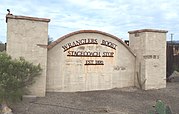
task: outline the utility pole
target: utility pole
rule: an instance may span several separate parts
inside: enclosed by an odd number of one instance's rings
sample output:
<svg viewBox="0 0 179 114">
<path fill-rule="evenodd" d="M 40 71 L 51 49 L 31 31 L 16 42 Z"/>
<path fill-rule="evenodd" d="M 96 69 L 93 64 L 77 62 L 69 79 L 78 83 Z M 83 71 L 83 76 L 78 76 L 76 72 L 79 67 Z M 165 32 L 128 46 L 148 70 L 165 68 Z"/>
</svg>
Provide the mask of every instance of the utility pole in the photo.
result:
<svg viewBox="0 0 179 114">
<path fill-rule="evenodd" d="M 175 34 L 171 33 L 171 42 L 173 48 L 173 35 Z"/>
<path fill-rule="evenodd" d="M 175 34 L 171 33 L 171 69 L 172 73 L 171 71 L 172 74 L 174 70 L 174 58 L 173 53 L 174 55 L 173 48 L 173 35 Z"/>
</svg>

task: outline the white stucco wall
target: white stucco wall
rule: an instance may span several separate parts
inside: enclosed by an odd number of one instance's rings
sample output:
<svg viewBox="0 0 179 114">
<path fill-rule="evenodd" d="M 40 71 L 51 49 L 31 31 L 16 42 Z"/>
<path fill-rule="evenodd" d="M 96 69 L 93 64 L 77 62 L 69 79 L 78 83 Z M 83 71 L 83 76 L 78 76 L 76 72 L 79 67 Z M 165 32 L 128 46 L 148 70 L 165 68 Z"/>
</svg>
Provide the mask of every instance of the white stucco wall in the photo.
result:
<svg viewBox="0 0 179 114">
<path fill-rule="evenodd" d="M 48 30 L 48 22 L 51 20 L 40 18 L 29 17 L 19 16 L 7 15 L 7 53 L 10 55 L 14 58 L 24 57 L 27 61 L 31 62 L 37 65 L 40 64 L 41 68 L 43 69 L 42 73 L 38 78 L 37 76 L 36 81 L 30 88 L 31 94 L 38 96 L 45 96 L 46 88 L 46 83 L 47 55 L 47 50 Z M 40 45 L 42 46 L 37 46 Z"/>
<path fill-rule="evenodd" d="M 11 55 L 14 58 L 24 57 L 27 60 L 36 64 L 40 64 L 43 70 L 41 75 L 36 79 L 36 83 L 30 87 L 31 94 L 39 96 L 45 96 L 46 91 L 53 92 L 68 92 L 81 91 L 102 90 L 114 88 L 118 88 L 134 86 L 140 86 L 146 90 L 150 89 L 165 88 L 166 86 L 166 35 L 167 31 L 162 30 L 142 29 L 143 30 L 130 31 L 129 34 L 130 41 L 129 42 L 130 48 L 123 43 L 120 39 L 114 36 L 100 31 L 92 30 L 83 30 L 71 33 L 64 36 L 60 38 L 48 46 L 47 47 L 48 37 L 48 25 L 49 19 L 21 16 L 7 15 L 7 53 Z M 72 51 L 79 52 L 97 52 L 100 56 L 98 57 L 94 55 L 92 56 L 82 56 L 72 55 Z M 111 56 L 104 57 L 104 52 L 110 52 Z M 83 40 L 83 42 L 89 42 L 82 45 L 78 44 L 79 40 Z M 67 49 L 69 46 L 74 44 L 74 42 L 76 46 Z M 100 61 L 103 62 L 97 65 L 95 61 Z M 106 45 L 102 45 L 103 41 L 108 42 Z M 89 62 L 90 60 L 94 61 L 90 65 Z M 94 43 L 89 44 L 90 40 Z M 64 49 L 65 45 L 67 47 L 65 51 Z"/>
<path fill-rule="evenodd" d="M 166 86 L 166 35 L 167 31 L 162 30 L 144 29 L 142 30 L 130 31 L 129 34 L 130 43 L 129 41 L 130 48 L 136 53 L 137 57 L 136 58 L 136 72 L 138 75 L 138 80 L 136 76 L 135 78 L 135 86 L 138 86 L 138 88 L 140 84 L 142 88 L 146 90 L 150 89 L 154 89 L 165 88 Z"/>
<path fill-rule="evenodd" d="M 122 43 L 115 39 L 109 36 L 103 34 L 97 33 L 87 33 L 84 32 L 80 33 L 74 34 L 65 38 L 61 41 L 59 42 L 53 47 L 48 50 L 48 57 L 47 80 L 47 91 L 60 92 L 85 91 L 110 89 L 117 87 L 119 88 L 124 87 L 134 86 L 135 58 L 135 57 Z M 114 57 L 78 57 L 67 56 L 68 52 L 69 51 L 87 51 L 94 52 L 96 51 L 101 53 L 101 56 L 103 52 L 112 52 L 114 53 Z M 64 50 L 62 46 L 68 43 L 70 43 L 80 39 L 97 39 L 98 44 L 87 44 L 79 46 L 74 47 L 64 52 Z M 87 60 L 102 60 L 104 63 L 104 65 L 85 65 L 86 61 Z M 117 45 L 116 50 L 106 46 L 102 45 L 101 44 L 102 40 L 105 40 L 113 43 Z"/>
</svg>

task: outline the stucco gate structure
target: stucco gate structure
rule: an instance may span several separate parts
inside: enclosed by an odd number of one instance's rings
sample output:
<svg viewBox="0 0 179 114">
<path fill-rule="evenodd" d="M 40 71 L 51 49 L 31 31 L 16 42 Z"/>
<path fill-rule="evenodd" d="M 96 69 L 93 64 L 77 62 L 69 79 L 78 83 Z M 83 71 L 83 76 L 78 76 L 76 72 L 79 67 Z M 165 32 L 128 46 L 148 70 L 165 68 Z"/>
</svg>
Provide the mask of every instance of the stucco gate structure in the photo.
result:
<svg viewBox="0 0 179 114">
<path fill-rule="evenodd" d="M 31 94 L 38 96 L 45 96 L 45 92 L 70 92 L 83 91 L 102 90 L 114 88 L 118 88 L 136 86 L 146 90 L 151 89 L 166 88 L 166 35 L 167 31 L 163 30 L 143 29 L 141 30 L 129 31 L 129 46 L 126 45 L 120 38 L 104 32 L 95 30 L 82 30 L 70 33 L 60 38 L 48 45 L 48 24 L 50 19 L 32 17 L 11 15 L 6 15 L 7 25 L 7 53 L 11 55 L 14 58 L 23 57 L 27 60 L 36 64 L 40 64 L 43 70 L 41 75 L 36 79 L 36 83 L 30 86 Z"/>
</svg>

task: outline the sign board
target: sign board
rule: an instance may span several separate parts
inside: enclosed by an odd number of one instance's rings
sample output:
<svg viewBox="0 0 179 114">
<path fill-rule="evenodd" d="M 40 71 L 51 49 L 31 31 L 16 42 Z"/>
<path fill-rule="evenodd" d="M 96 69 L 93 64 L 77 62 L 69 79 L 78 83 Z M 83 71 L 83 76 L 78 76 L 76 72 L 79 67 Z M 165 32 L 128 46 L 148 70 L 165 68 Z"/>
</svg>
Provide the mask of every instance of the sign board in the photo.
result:
<svg viewBox="0 0 179 114">
<path fill-rule="evenodd" d="M 53 43 L 48 51 L 48 68 L 47 91 L 82 91 L 97 90 L 101 90 L 108 89 L 116 87 L 121 87 L 134 86 L 135 55 L 129 50 L 128 46 L 123 43 L 120 39 L 109 34 L 98 31 L 80 31 L 78 32 L 72 33 L 65 36 L 56 41 L 54 45 Z"/>
</svg>

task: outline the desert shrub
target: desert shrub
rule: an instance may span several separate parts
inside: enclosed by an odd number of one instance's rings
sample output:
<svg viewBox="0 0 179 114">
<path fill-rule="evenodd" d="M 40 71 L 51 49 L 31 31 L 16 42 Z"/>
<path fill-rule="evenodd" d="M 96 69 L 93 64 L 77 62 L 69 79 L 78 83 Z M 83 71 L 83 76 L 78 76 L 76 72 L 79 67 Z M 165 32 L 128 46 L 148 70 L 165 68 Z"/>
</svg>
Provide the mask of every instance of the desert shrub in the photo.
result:
<svg viewBox="0 0 179 114">
<path fill-rule="evenodd" d="M 29 93 L 28 92 L 28 86 L 34 83 L 36 81 L 33 79 L 41 74 L 41 70 L 40 65 L 34 65 L 23 58 L 22 57 L 18 59 L 13 59 L 8 55 L 5 53 L 0 52 L 0 103 L 6 103 L 20 100 L 23 94 Z"/>
</svg>

